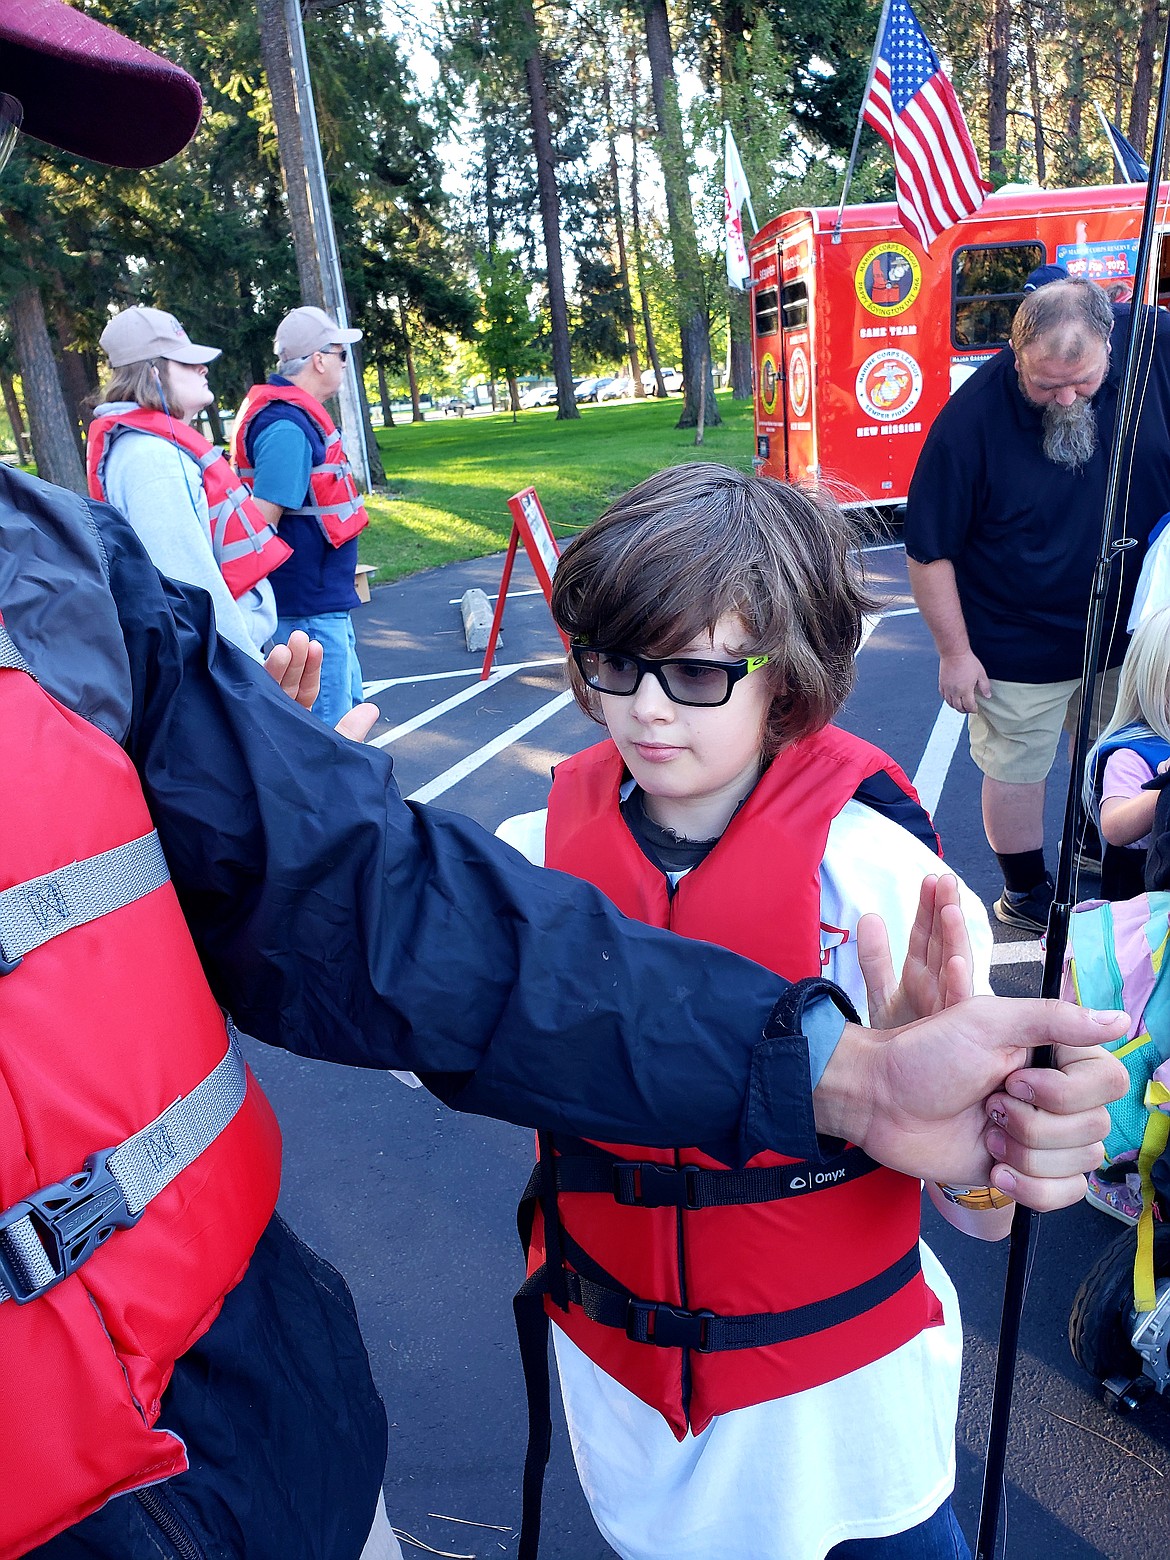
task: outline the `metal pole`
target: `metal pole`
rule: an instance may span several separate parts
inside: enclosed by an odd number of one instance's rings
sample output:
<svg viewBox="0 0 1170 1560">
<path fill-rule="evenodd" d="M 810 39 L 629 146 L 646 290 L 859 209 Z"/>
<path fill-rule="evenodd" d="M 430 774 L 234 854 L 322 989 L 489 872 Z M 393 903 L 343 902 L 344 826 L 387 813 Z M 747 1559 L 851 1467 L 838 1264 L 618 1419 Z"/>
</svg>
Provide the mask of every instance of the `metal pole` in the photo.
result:
<svg viewBox="0 0 1170 1560">
<path fill-rule="evenodd" d="M 348 325 L 343 282 L 317 121 L 299 0 L 283 0 L 291 63 L 298 108 L 298 118 L 326 311 L 345 329 Z M 343 442 L 350 464 L 367 492 L 371 484 L 365 441 L 355 355 L 350 352 L 339 391 Z"/>
<path fill-rule="evenodd" d="M 1167 108 L 1170 77 L 1167 73 L 1170 26 L 1168 22 L 1147 193 L 1136 266 L 1130 329 L 1119 390 L 1115 438 L 1111 452 L 1099 550 L 1090 603 L 1083 668 L 1081 709 L 1074 740 L 1054 898 L 1050 917 L 1041 993 L 1045 998 L 1059 995 L 1074 881 L 1074 859 L 1084 816 L 1081 781 L 1088 752 L 1094 682 L 1104 632 L 1106 599 L 1112 566 L 1133 541 L 1123 534 L 1141 401 L 1135 392 L 1139 373 L 1148 374 L 1154 349 L 1156 296 L 1147 298 L 1167 133 Z M 1029 1267 L 1039 1220 L 1035 1212 L 1019 1206 L 1013 1220 L 975 1560 L 994 1560 L 1004 1488 L 1004 1473 L 1018 1339 Z M 1048 1051 L 1037 1054 L 1037 1064 L 1052 1063 Z"/>
<path fill-rule="evenodd" d="M 832 233 L 832 244 L 839 244 L 843 212 L 852 180 L 864 119 L 865 109 L 873 79 L 890 8 L 891 0 L 883 0 L 883 6 L 879 22 L 868 75 L 862 96 L 856 128 L 841 197 Z"/>
</svg>

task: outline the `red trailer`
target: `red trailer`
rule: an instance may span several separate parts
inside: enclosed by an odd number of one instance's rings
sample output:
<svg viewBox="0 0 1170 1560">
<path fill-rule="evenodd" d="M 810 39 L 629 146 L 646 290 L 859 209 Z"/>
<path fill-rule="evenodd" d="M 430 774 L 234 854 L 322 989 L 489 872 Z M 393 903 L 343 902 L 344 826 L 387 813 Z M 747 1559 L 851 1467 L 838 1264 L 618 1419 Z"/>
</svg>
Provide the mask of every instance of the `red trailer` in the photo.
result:
<svg viewBox="0 0 1170 1560">
<path fill-rule="evenodd" d="M 835 208 L 791 210 L 771 221 L 750 241 L 757 470 L 777 478 L 821 478 L 847 503 L 891 505 L 903 502 L 922 442 L 936 414 L 959 383 L 1005 344 L 1027 275 L 1041 264 L 1056 263 L 1127 296 L 1132 284 L 1146 187 L 1139 185 L 1065 190 L 1005 189 L 989 197 L 981 209 L 940 235 L 928 254 L 899 222 L 893 203 L 845 207 L 838 243 L 834 242 Z M 1170 236 L 1160 233 L 1159 295 L 1170 294 Z"/>
</svg>

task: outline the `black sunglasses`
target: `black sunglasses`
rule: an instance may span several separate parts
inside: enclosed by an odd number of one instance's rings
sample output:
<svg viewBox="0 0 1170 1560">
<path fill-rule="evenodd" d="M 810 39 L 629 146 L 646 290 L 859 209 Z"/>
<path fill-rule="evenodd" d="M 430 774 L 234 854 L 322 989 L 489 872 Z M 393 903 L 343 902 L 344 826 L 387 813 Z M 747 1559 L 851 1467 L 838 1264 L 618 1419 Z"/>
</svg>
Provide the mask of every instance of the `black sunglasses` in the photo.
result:
<svg viewBox="0 0 1170 1560">
<path fill-rule="evenodd" d="M 338 357 L 344 365 L 348 358 L 348 349 L 344 347 L 332 348 L 324 350 L 323 355 L 332 355 Z"/>
<path fill-rule="evenodd" d="M 727 703 L 736 683 L 768 662 L 769 656 L 744 657 L 730 662 L 686 658 L 650 659 L 623 652 L 596 650 L 580 644 L 570 646 L 574 662 L 587 686 L 596 691 L 624 697 L 635 695 L 644 675 L 652 673 L 671 702 L 690 707 L 715 707 Z"/>
</svg>

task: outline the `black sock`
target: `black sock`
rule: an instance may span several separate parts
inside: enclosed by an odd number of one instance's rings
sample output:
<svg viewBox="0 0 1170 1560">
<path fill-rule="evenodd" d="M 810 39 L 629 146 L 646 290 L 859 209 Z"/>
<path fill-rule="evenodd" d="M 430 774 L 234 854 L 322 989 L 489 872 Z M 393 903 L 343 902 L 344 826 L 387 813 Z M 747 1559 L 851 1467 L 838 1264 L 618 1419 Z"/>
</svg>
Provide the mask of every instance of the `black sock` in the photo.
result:
<svg viewBox="0 0 1170 1560">
<path fill-rule="evenodd" d="M 1011 893 L 1026 893 L 1041 884 L 1047 876 L 1043 848 L 1037 850 L 1008 854 L 996 853 L 1003 875 L 1005 886 Z"/>
</svg>

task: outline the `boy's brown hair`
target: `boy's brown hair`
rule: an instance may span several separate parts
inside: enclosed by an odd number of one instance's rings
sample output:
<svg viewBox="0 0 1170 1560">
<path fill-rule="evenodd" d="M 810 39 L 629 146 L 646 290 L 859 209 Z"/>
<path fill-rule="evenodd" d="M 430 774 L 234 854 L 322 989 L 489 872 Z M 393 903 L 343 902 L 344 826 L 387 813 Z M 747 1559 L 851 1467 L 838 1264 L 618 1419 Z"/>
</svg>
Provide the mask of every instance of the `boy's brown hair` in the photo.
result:
<svg viewBox="0 0 1170 1560">
<path fill-rule="evenodd" d="M 665 659 L 714 629 L 721 616 L 734 612 L 744 624 L 744 655 L 768 655 L 768 664 L 753 675 L 767 679 L 773 695 L 765 730 L 764 757 L 769 760 L 783 746 L 824 727 L 851 691 L 864 614 L 878 608 L 867 592 L 854 554 L 860 533 L 829 495 L 711 463 L 688 463 L 659 472 L 625 494 L 564 550 L 554 577 L 552 608 L 557 623 L 570 638 L 597 648 Z M 570 662 L 570 683 L 579 705 L 600 722 L 600 701 Z"/>
</svg>

